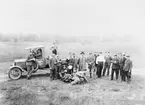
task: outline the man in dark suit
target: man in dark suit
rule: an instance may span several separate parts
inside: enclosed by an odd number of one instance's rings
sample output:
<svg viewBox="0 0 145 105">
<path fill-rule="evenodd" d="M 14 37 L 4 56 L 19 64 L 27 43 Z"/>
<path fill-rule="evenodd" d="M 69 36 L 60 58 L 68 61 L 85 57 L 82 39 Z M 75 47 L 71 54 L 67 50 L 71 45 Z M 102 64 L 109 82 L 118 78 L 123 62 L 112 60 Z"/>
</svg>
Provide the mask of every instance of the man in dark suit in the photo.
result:
<svg viewBox="0 0 145 105">
<path fill-rule="evenodd" d="M 121 55 L 120 53 L 119 61 L 120 71 L 121 81 L 125 81 L 125 79 L 123 75 L 123 68 L 125 63 L 126 57 L 125 59 L 125 54 L 123 52 Z"/>
<path fill-rule="evenodd" d="M 111 76 L 111 80 L 113 80 L 114 75 L 114 71 L 116 75 L 116 80 L 118 80 L 119 72 L 119 60 L 117 56 L 117 54 L 115 54 L 114 57 L 113 56 L 111 63 L 112 61 L 112 69 Z"/>
</svg>

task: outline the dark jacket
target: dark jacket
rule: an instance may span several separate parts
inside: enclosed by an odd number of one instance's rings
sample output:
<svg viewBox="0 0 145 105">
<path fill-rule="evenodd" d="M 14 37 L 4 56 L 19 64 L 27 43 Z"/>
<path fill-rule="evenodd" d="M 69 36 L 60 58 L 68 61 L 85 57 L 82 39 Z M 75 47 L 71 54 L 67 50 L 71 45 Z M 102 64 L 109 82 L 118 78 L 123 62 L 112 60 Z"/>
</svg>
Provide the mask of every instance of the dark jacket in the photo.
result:
<svg viewBox="0 0 145 105">
<path fill-rule="evenodd" d="M 105 62 L 106 60 L 105 65 L 106 65 L 110 66 L 111 64 L 112 57 L 108 55 L 109 56 L 105 56 Z"/>
<path fill-rule="evenodd" d="M 114 64 L 112 64 L 112 69 L 119 69 L 119 59 L 118 58 L 114 58 L 110 61 Z"/>
<path fill-rule="evenodd" d="M 120 57 L 119 62 L 120 67 L 123 67 L 125 63 L 126 58 L 124 57 Z"/>
<path fill-rule="evenodd" d="M 51 69 L 55 69 L 55 68 L 57 64 L 57 59 L 55 58 L 51 58 L 49 61 L 49 65 Z"/>
</svg>

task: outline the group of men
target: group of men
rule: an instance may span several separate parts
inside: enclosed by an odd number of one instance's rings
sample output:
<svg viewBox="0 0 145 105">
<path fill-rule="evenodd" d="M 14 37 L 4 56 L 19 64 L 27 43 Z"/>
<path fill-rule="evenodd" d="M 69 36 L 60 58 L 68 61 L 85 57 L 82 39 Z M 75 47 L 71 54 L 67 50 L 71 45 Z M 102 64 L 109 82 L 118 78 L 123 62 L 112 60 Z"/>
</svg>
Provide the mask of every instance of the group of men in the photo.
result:
<svg viewBox="0 0 145 105">
<path fill-rule="evenodd" d="M 64 70 L 68 70 L 67 74 L 74 75 L 74 73 L 77 74 L 75 78 L 78 82 L 78 78 L 82 78 L 83 77 L 85 81 L 85 78 L 86 72 L 89 68 L 89 74 L 91 79 L 94 73 L 95 73 L 98 78 L 102 78 L 106 73 L 107 71 L 107 76 L 109 76 L 111 71 L 111 79 L 109 80 L 113 80 L 114 78 L 114 72 L 116 76 L 116 80 L 118 80 L 120 76 L 122 82 L 123 81 L 127 81 L 127 83 L 130 83 L 131 79 L 131 75 L 133 64 L 132 65 L 132 60 L 130 59 L 130 55 L 123 53 L 119 53 L 115 54 L 108 52 L 102 53 L 104 52 L 98 52 L 85 54 L 85 52 L 81 52 L 79 56 L 74 53 L 69 53 L 69 54 L 68 58 L 64 59 L 61 59 L 60 54 L 59 56 L 57 50 L 57 46 L 54 42 L 53 44 L 53 47 L 51 48 L 52 52 L 52 56 L 49 59 L 50 78 L 53 80 L 56 79 L 60 79 L 61 77 L 61 73 L 63 72 L 64 74 Z M 36 52 L 38 53 L 33 54 L 33 51 L 28 57 L 27 63 L 26 63 L 28 67 L 27 69 L 28 73 L 27 78 L 30 79 L 30 75 L 31 75 L 34 68 L 32 68 L 32 58 L 36 58 L 32 55 L 38 55 L 35 57 L 42 55 L 42 53 L 41 49 Z M 69 68 L 70 67 L 72 68 Z"/>
<path fill-rule="evenodd" d="M 101 53 L 103 52 L 98 52 L 86 54 L 83 51 L 82 53 L 81 51 L 80 56 L 76 56 L 76 54 L 74 53 L 69 53 L 69 57 L 66 59 L 65 60 L 67 63 L 67 65 L 72 65 L 72 69 L 70 73 L 75 73 L 80 71 L 84 71 L 85 73 L 89 68 L 89 74 L 91 79 L 93 75 L 94 72 L 98 78 L 103 78 L 101 77 L 105 76 L 107 70 L 107 76 L 109 76 L 110 75 L 110 71 L 111 69 L 111 80 L 115 79 L 114 78 L 114 72 L 116 75 L 116 79 L 117 81 L 120 76 L 122 82 L 123 81 L 127 81 L 127 83 L 130 83 L 131 79 L 132 66 L 133 66 L 132 62 L 129 55 L 124 53 L 113 54 L 113 55 L 109 52 Z M 59 79 L 59 73 L 61 72 L 62 68 L 60 56 L 55 53 L 52 52 L 52 57 L 50 59 L 50 67 L 51 75 L 51 79 Z"/>
</svg>

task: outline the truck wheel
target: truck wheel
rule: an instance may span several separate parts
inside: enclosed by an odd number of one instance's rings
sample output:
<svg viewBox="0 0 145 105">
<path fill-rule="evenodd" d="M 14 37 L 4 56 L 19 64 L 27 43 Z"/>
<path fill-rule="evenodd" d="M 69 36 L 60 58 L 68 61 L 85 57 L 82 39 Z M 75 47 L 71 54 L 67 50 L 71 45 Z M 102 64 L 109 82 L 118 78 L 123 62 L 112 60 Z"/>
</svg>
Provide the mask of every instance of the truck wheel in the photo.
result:
<svg viewBox="0 0 145 105">
<path fill-rule="evenodd" d="M 9 78 L 13 80 L 17 80 L 18 79 L 22 76 L 22 72 L 20 68 L 16 67 L 12 68 L 11 68 L 8 73 Z"/>
</svg>

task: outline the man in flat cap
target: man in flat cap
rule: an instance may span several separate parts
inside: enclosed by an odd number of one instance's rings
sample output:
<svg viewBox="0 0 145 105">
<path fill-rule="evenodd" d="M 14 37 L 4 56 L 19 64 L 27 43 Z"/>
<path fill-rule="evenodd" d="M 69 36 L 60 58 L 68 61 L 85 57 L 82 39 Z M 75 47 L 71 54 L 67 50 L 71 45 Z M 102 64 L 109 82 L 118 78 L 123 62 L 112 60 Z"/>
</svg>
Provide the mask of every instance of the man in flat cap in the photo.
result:
<svg viewBox="0 0 145 105">
<path fill-rule="evenodd" d="M 127 77 L 127 83 L 130 83 L 131 79 L 131 75 L 133 64 L 130 58 L 130 54 L 129 56 L 127 53 L 125 63 L 123 67 L 123 72 L 124 80 L 125 82 Z"/>
</svg>

